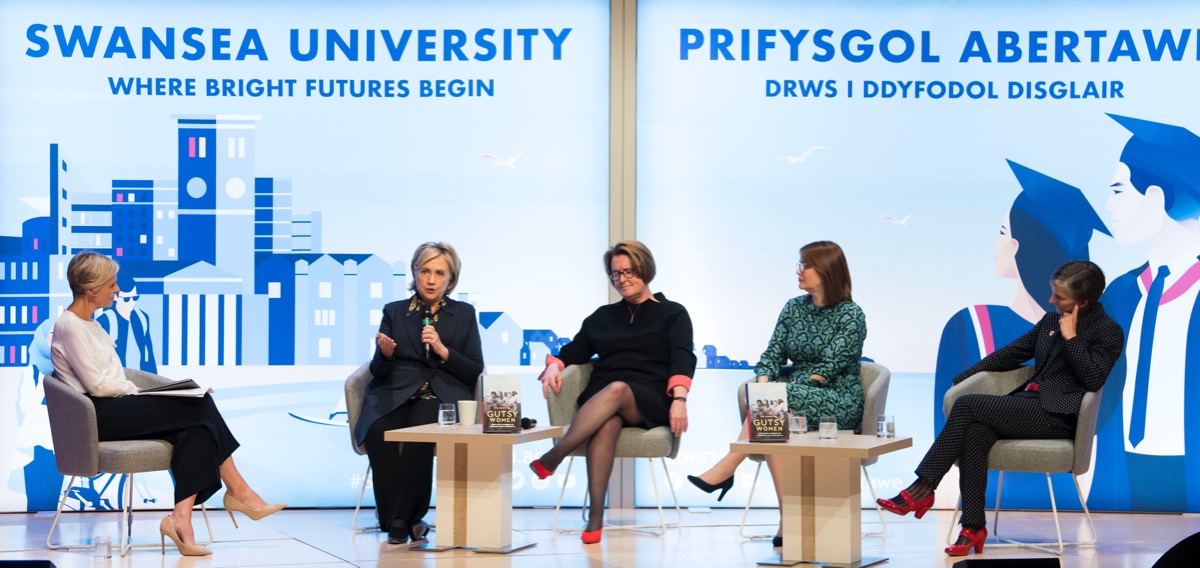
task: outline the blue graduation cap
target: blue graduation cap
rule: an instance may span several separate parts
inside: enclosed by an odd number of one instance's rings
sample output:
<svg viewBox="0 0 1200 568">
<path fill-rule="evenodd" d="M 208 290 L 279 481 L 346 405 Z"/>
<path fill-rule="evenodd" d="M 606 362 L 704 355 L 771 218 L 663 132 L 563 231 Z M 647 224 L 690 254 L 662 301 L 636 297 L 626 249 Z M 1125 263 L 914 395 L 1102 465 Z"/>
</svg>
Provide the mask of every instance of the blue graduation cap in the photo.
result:
<svg viewBox="0 0 1200 568">
<path fill-rule="evenodd" d="M 1119 159 L 1131 169 L 1131 181 L 1142 194 L 1151 184 L 1163 188 L 1167 213 L 1174 219 L 1181 220 L 1200 217 L 1200 137 L 1183 127 L 1111 114 L 1109 116 L 1132 133 L 1132 137 L 1126 144 Z"/>
<path fill-rule="evenodd" d="M 1013 202 L 1012 209 L 1025 212 L 1039 222 L 1062 247 L 1068 258 L 1088 259 L 1088 246 L 1094 230 L 1112 236 L 1080 189 L 1017 163 L 1006 160 L 1023 190 Z"/>
</svg>

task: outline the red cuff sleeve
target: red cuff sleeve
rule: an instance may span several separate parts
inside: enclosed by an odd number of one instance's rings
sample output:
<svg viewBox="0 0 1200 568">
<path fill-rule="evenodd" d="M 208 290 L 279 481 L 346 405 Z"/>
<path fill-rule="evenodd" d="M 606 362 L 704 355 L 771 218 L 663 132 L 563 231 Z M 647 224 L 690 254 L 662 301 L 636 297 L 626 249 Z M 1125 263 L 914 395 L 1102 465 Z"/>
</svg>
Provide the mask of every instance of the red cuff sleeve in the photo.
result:
<svg viewBox="0 0 1200 568">
<path fill-rule="evenodd" d="M 557 364 L 561 370 L 565 370 L 566 365 L 558 358 L 552 355 L 547 355 L 546 357 L 545 364 L 548 366 L 552 364 Z M 541 381 L 544 374 L 544 370 L 543 373 L 539 375 L 538 380 Z"/>
<path fill-rule="evenodd" d="M 692 380 L 692 378 L 685 375 L 674 375 L 668 380 L 667 393 L 670 397 L 675 386 L 682 386 L 690 391 Z"/>
</svg>

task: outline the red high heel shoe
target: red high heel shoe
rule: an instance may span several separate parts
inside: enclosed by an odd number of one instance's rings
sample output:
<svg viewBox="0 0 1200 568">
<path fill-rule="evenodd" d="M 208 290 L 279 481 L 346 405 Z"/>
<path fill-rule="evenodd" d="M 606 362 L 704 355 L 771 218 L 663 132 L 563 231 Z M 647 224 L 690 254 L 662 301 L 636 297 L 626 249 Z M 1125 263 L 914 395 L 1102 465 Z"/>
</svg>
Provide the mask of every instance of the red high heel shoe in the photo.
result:
<svg viewBox="0 0 1200 568">
<path fill-rule="evenodd" d="M 595 544 L 600 542 L 602 537 L 602 528 L 594 531 L 583 531 L 581 535 L 581 539 L 584 544 Z"/>
<path fill-rule="evenodd" d="M 535 474 L 540 479 L 545 479 L 554 474 L 554 470 L 547 469 L 541 462 L 539 458 L 530 463 L 530 467 Z"/>
<path fill-rule="evenodd" d="M 963 543 L 957 543 L 945 548 L 945 554 L 952 556 L 965 556 L 973 547 L 977 554 L 982 553 L 987 534 L 986 527 L 980 527 L 976 532 L 964 527 L 960 533 L 960 540 L 964 538 L 969 542 Z"/>
<path fill-rule="evenodd" d="M 915 512 L 915 518 L 920 519 L 934 505 L 934 494 L 931 492 L 929 496 L 919 501 L 914 500 L 907 490 L 901 490 L 900 497 L 906 502 L 901 504 L 896 503 L 891 499 L 886 499 L 878 498 L 876 501 L 878 505 L 888 511 L 901 516 L 907 515 L 910 512 Z"/>
</svg>

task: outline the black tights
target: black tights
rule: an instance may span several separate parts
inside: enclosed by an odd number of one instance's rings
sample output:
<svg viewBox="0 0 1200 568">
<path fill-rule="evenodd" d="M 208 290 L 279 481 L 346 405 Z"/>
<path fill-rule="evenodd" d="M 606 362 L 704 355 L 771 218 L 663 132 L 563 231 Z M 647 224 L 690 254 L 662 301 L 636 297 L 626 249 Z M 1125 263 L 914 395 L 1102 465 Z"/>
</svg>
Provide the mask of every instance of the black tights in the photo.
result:
<svg viewBox="0 0 1200 568">
<path fill-rule="evenodd" d="M 623 382 L 613 382 L 588 399 L 577 412 L 566 434 L 558 444 L 539 458 L 543 466 L 554 471 L 563 460 L 584 443 L 589 444 L 586 450 L 589 499 L 589 517 L 586 530 L 593 531 L 602 527 L 607 488 L 614 465 L 616 442 L 624 425 L 642 425 L 645 421 L 637 407 L 632 390 Z"/>
</svg>

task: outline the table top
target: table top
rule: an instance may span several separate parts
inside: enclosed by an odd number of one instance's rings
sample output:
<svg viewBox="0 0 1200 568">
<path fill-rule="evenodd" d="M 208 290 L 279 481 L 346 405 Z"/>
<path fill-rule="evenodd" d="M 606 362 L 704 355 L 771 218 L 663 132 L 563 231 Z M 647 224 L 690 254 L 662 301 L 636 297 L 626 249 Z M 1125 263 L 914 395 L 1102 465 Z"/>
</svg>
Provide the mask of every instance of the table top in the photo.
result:
<svg viewBox="0 0 1200 568">
<path fill-rule="evenodd" d="M 836 440 L 823 440 L 813 431 L 805 434 L 791 437 L 787 443 L 763 443 L 740 441 L 731 443 L 730 448 L 731 452 L 750 454 L 794 455 L 807 456 L 857 458 L 865 459 L 911 447 L 912 441 L 911 437 L 879 438 L 873 435 L 857 435 L 840 433 Z"/>
<path fill-rule="evenodd" d="M 451 426 L 442 426 L 435 423 L 385 431 L 383 440 L 391 442 L 440 442 L 485 444 L 489 443 L 511 445 L 563 436 L 563 428 L 559 426 L 539 426 L 516 433 L 483 433 L 481 424 L 467 425 L 458 424 Z"/>
</svg>

